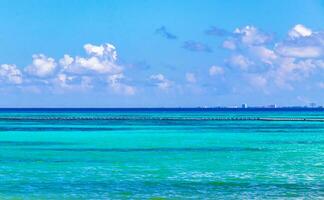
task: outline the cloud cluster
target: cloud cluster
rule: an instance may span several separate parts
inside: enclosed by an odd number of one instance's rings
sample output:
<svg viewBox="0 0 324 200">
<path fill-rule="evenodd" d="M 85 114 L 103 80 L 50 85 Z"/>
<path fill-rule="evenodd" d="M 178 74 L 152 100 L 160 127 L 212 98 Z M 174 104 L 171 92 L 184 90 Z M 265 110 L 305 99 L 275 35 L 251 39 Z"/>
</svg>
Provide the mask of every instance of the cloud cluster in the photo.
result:
<svg viewBox="0 0 324 200">
<path fill-rule="evenodd" d="M 288 34 L 289 36 L 290 37 L 294 39 L 294 38 L 307 37 L 312 35 L 312 30 L 300 24 L 298 24 L 294 26 L 292 30 L 290 30 Z"/>
<path fill-rule="evenodd" d="M 131 95 L 135 94 L 136 88 L 125 83 L 126 78 L 124 73 L 124 69 L 117 62 L 117 55 L 116 48 L 110 43 L 100 45 L 86 44 L 85 43 L 84 48 L 87 56 L 77 56 L 73 57 L 67 54 L 66 53 L 57 63 L 54 58 L 48 57 L 43 54 L 36 54 L 32 56 L 32 64 L 22 69 L 20 69 L 14 65 L 3 64 L 0 68 L 0 81 L 10 84 L 21 84 L 25 81 L 30 85 L 41 88 L 44 86 L 49 87 L 57 91 L 72 90 L 87 90 L 99 86 L 104 85 L 104 87 L 112 89 L 112 91 L 127 95 Z"/>
<path fill-rule="evenodd" d="M 162 90 L 166 90 L 169 89 L 172 85 L 172 81 L 171 81 L 164 76 L 165 75 L 158 73 L 160 74 L 155 74 L 150 76 L 150 80 L 154 82 L 152 83 L 158 87 L 158 88 Z"/>
<path fill-rule="evenodd" d="M 119 93 L 125 94 L 128 95 L 134 95 L 136 91 L 135 87 L 126 84 L 121 81 L 125 79 L 125 76 L 123 74 L 119 73 L 120 74 L 114 74 L 109 76 L 107 80 L 111 88 L 115 91 Z"/>
<path fill-rule="evenodd" d="M 294 83 L 301 81 L 307 78 L 323 69 L 324 45 L 324 32 L 318 31 L 314 31 L 301 24 L 297 24 L 288 32 L 286 38 L 282 40 L 274 41 L 272 36 L 264 32 L 253 26 L 247 26 L 235 29 L 232 35 L 223 42 L 223 47 L 231 52 L 231 56 L 227 60 L 227 64 L 233 67 L 236 67 L 241 70 L 242 75 L 249 78 L 249 83 L 253 86 L 261 88 L 265 88 L 268 86 L 274 86 L 278 88 L 294 89 Z"/>
<path fill-rule="evenodd" d="M 28 74 L 39 77 L 45 77 L 49 76 L 53 74 L 55 69 L 57 65 L 54 59 L 50 57 L 46 57 L 45 55 L 41 54 L 36 54 L 32 56 L 33 59 L 32 64 L 26 67 L 25 70 Z"/>
<path fill-rule="evenodd" d="M 12 65 L 4 64 L 0 66 L 0 80 L 2 83 L 17 84 L 22 84 L 23 80 L 22 76 L 22 72 L 14 65 Z"/>
<path fill-rule="evenodd" d="M 97 46 L 90 44 L 85 44 L 84 48 L 88 56 L 84 57 L 77 56 L 74 58 L 69 55 L 65 55 L 61 60 L 60 58 L 60 64 L 62 65 L 64 73 L 65 72 L 79 74 L 91 73 L 104 74 L 112 74 L 121 73 L 122 69 L 117 63 L 117 54 L 116 50 L 114 46 L 110 44 L 106 44 Z"/>
<path fill-rule="evenodd" d="M 174 72 L 184 74 L 181 81 L 169 79 L 170 74 L 161 73 L 145 63 L 139 63 L 144 67 L 129 67 L 119 64 L 116 47 L 109 43 L 97 45 L 89 44 L 84 44 L 84 54 L 75 56 L 66 54 L 57 60 L 43 54 L 33 54 L 31 63 L 24 68 L 9 64 L 0 64 L 0 83 L 5 86 L 10 85 L 20 89 L 30 88 L 34 91 L 50 90 L 51 92 L 84 91 L 93 90 L 125 95 L 133 95 L 141 91 L 145 90 L 144 86 L 152 86 L 159 91 L 171 91 L 199 89 L 205 89 L 206 93 L 215 91 L 222 92 L 215 85 L 226 88 L 227 92 L 238 91 L 242 88 L 256 88 L 266 93 L 279 89 L 293 90 L 302 84 L 304 80 L 315 77 L 312 83 L 318 89 L 324 89 L 323 75 L 324 71 L 324 32 L 314 30 L 298 23 L 290 29 L 282 40 L 254 26 L 245 26 L 230 32 L 214 27 L 209 29 L 205 34 L 224 37 L 221 50 L 226 51 L 223 63 L 209 66 L 196 66 L 201 69 L 190 69 Z M 194 41 L 185 41 L 182 48 L 191 51 L 212 53 L 212 48 L 206 44 Z M 156 34 L 159 34 L 168 39 L 178 39 L 163 26 L 156 30 Z M 139 69 L 143 70 L 141 74 L 132 73 Z M 178 70 L 173 67 L 171 71 Z"/>
</svg>

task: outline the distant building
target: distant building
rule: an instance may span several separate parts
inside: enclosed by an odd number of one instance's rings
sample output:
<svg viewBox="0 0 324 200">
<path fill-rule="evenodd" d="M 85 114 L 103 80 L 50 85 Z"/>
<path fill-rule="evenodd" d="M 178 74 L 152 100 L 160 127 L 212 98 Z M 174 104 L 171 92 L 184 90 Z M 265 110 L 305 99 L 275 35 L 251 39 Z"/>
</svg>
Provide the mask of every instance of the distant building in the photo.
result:
<svg viewBox="0 0 324 200">
<path fill-rule="evenodd" d="M 248 108 L 248 105 L 246 104 L 242 104 L 242 108 Z"/>
<path fill-rule="evenodd" d="M 308 105 L 312 108 L 315 108 L 316 107 L 316 103 L 311 103 Z"/>
<path fill-rule="evenodd" d="M 269 108 L 277 108 L 277 105 L 276 104 L 272 104 L 267 107 Z"/>
</svg>

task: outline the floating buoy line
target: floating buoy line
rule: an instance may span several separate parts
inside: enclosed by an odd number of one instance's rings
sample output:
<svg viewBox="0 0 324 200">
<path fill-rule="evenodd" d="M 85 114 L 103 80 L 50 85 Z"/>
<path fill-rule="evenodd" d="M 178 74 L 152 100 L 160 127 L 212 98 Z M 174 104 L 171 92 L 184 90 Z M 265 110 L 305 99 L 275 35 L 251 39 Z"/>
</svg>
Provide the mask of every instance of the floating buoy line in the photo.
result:
<svg viewBox="0 0 324 200">
<path fill-rule="evenodd" d="M 324 122 L 324 118 L 290 118 L 268 117 L 139 117 L 117 116 L 97 116 L 93 117 L 81 116 L 80 117 L 76 116 L 71 117 L 59 116 L 61 117 L 45 116 L 39 117 L 0 117 L 0 120 L 5 121 L 33 121 L 56 120 L 93 120 L 107 120 L 111 121 L 116 120 L 120 120 L 124 121 L 131 120 L 136 120 L 140 121 L 140 120 L 171 121 L 301 121 L 320 122 Z"/>
</svg>

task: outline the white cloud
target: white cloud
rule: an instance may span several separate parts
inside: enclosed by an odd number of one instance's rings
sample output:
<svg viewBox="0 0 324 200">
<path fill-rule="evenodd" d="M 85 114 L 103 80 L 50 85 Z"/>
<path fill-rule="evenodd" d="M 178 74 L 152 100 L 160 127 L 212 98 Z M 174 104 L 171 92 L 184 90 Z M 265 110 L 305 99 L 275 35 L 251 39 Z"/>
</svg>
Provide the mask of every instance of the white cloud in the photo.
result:
<svg viewBox="0 0 324 200">
<path fill-rule="evenodd" d="M 57 75 L 57 76 L 54 80 L 57 84 L 59 86 L 63 88 L 69 88 L 71 87 L 69 83 L 69 82 L 73 81 L 74 77 L 66 75 L 66 74 L 61 73 Z"/>
<path fill-rule="evenodd" d="M 99 81 L 102 79 L 106 80 L 106 82 L 111 89 L 115 92 L 128 95 L 132 95 L 136 93 L 135 87 L 122 83 L 125 78 L 123 72 L 123 68 L 117 64 L 117 54 L 116 49 L 112 44 L 106 43 L 108 44 L 99 45 L 87 44 L 83 46 L 88 56 L 85 57 L 77 56 L 74 58 L 69 55 L 65 55 L 60 61 L 61 69 L 61 73 L 73 75 L 73 80 L 77 80 L 81 88 L 93 88 L 93 79 Z M 72 87 L 75 88 L 75 83 Z"/>
<path fill-rule="evenodd" d="M 289 32 L 288 34 L 291 38 L 295 39 L 293 38 L 306 37 L 313 35 L 312 34 L 312 30 L 308 28 L 301 24 L 299 24 L 295 25 Z"/>
<path fill-rule="evenodd" d="M 99 56 L 103 56 L 104 52 L 105 49 L 104 49 L 103 45 L 98 46 L 90 44 L 86 44 L 85 43 L 84 48 L 88 54 L 93 55 Z"/>
<path fill-rule="evenodd" d="M 194 73 L 186 73 L 185 77 L 186 77 L 187 82 L 192 83 L 196 83 L 197 81 L 196 77 Z"/>
<path fill-rule="evenodd" d="M 21 84 L 23 82 L 22 75 L 21 71 L 14 65 L 13 65 L 4 64 L 0 66 L 0 80 L 1 80 L 7 83 L 17 84 Z"/>
<path fill-rule="evenodd" d="M 118 84 L 120 80 L 124 78 L 124 75 L 122 74 L 116 74 L 108 76 L 108 82 L 111 84 L 109 85 L 114 85 Z"/>
<path fill-rule="evenodd" d="M 311 59 L 302 60 L 298 60 L 294 58 L 281 58 L 279 62 L 277 63 L 277 67 L 273 70 L 269 71 L 269 73 L 277 86 L 281 88 L 293 89 L 293 86 L 290 84 L 291 82 L 300 81 L 308 77 L 312 74 L 314 73 L 317 68 L 315 62 Z"/>
<path fill-rule="evenodd" d="M 136 91 L 135 87 L 122 83 L 121 80 L 122 80 L 126 77 L 122 74 L 116 74 L 108 76 L 108 83 L 112 89 L 116 92 L 121 93 L 127 95 L 133 95 L 137 92 Z"/>
<path fill-rule="evenodd" d="M 112 45 L 107 43 L 107 44 L 96 46 L 97 45 L 88 44 L 84 45 L 84 48 L 89 57 L 83 57 L 77 56 L 74 58 L 68 55 L 64 55 L 64 57 L 60 60 L 60 64 L 65 72 L 79 74 L 86 74 L 90 72 L 104 74 L 108 73 L 113 74 L 122 73 L 122 68 L 116 63 L 117 59 L 117 55 L 116 48 Z"/>
<path fill-rule="evenodd" d="M 246 45 L 254 45 L 263 44 L 270 40 L 270 37 L 267 35 L 259 31 L 256 27 L 252 26 L 246 26 L 242 28 L 236 28 L 234 32 L 235 35 L 236 33 L 239 37 L 240 35 L 241 42 Z"/>
<path fill-rule="evenodd" d="M 93 87 L 92 82 L 92 77 L 86 76 L 76 76 L 68 75 L 63 73 L 59 73 L 53 81 L 54 86 L 58 89 L 79 90 L 78 91 L 82 90 L 85 91 L 90 89 Z M 63 91 L 58 90 L 61 92 Z"/>
<path fill-rule="evenodd" d="M 275 59 L 276 61 L 277 57 L 277 56 L 274 51 L 267 48 L 263 46 L 252 46 L 254 47 L 250 47 L 250 49 L 254 56 L 256 56 L 262 62 L 268 64 L 272 64 Z"/>
<path fill-rule="evenodd" d="M 253 66 L 253 62 L 251 61 L 246 57 L 242 55 L 234 55 L 230 58 L 229 63 L 233 66 L 239 67 L 242 70 L 248 70 L 248 69 L 252 64 Z"/>
<path fill-rule="evenodd" d="M 159 89 L 164 90 L 169 89 L 171 87 L 172 83 L 171 81 L 166 78 L 165 77 L 163 74 L 154 74 L 156 75 L 151 75 L 150 78 L 152 80 L 156 83 L 154 84 L 157 85 Z"/>
<path fill-rule="evenodd" d="M 209 69 L 209 75 L 212 76 L 220 75 L 224 74 L 224 69 L 221 67 L 213 65 L 213 67 L 212 65 Z"/>
<path fill-rule="evenodd" d="M 20 87 L 24 92 L 26 88 L 37 88 L 37 91 L 40 91 L 49 89 L 55 92 L 73 91 L 85 91 L 97 87 L 102 87 L 103 83 L 107 84 L 112 91 L 123 94 L 132 95 L 136 93 L 136 88 L 133 86 L 126 83 L 128 79 L 124 75 L 124 68 L 117 63 L 117 55 L 116 48 L 112 45 L 107 43 L 102 45 L 95 46 L 97 45 L 88 44 L 84 45 L 86 56 L 77 56 L 73 57 L 67 54 L 62 57 L 57 64 L 53 58 L 45 56 L 44 54 L 36 54 L 31 57 L 33 57 L 32 64 L 28 65 L 22 72 L 14 65 L 0 65 L 0 81 L 4 83 L 20 84 L 24 82 L 28 84 L 22 85 Z"/>
<path fill-rule="evenodd" d="M 314 58 L 319 57 L 323 55 L 323 49 L 319 47 L 315 46 L 299 46 L 293 45 L 277 44 L 275 48 L 275 51 L 279 54 L 283 56 L 290 57 L 309 58 Z"/>
<path fill-rule="evenodd" d="M 76 57 L 75 60 L 75 65 L 77 68 L 78 66 L 81 71 L 86 70 L 95 71 L 93 72 L 102 73 L 107 73 L 112 72 L 115 66 L 114 67 L 114 63 L 112 63 L 105 61 L 100 60 L 98 57 L 82 58 L 84 57 Z"/>
<path fill-rule="evenodd" d="M 73 63 L 74 60 L 70 55 L 66 54 L 59 60 L 60 65 L 65 69 L 66 68 Z"/>
<path fill-rule="evenodd" d="M 288 57 L 305 58 L 316 58 L 324 56 L 324 33 L 322 32 L 314 32 L 310 29 L 300 24 L 298 24 L 288 33 L 288 37 L 287 39 L 277 43 L 275 46 L 274 50 L 279 54 L 282 56 Z"/>
<path fill-rule="evenodd" d="M 50 57 L 46 57 L 45 55 L 41 54 L 36 54 L 31 57 L 33 57 L 33 61 L 32 64 L 25 68 L 26 72 L 32 75 L 40 77 L 45 77 L 53 74 L 55 69 L 57 65 L 54 59 Z"/>
<path fill-rule="evenodd" d="M 267 34 L 260 31 L 255 27 L 251 26 L 247 26 L 242 28 L 237 28 L 234 32 L 234 36 L 231 36 L 223 42 L 223 47 L 232 50 L 233 54 L 225 61 L 231 66 L 239 67 L 242 71 L 239 76 L 248 78 L 250 85 L 264 89 L 264 91 L 269 91 L 269 89 L 278 88 L 293 89 L 298 81 L 300 83 L 313 75 L 317 79 L 321 72 L 320 70 L 324 69 L 324 63 L 323 59 L 324 55 L 324 31 L 314 31 L 300 24 L 298 24 L 289 31 L 287 38 L 270 43 L 271 37 Z"/>
<path fill-rule="evenodd" d="M 228 34 L 228 36 L 222 44 L 224 48 L 232 50 L 229 58 L 224 60 L 230 67 L 225 69 L 228 78 L 224 83 L 233 84 L 231 81 L 245 80 L 244 86 L 251 86 L 261 88 L 267 91 L 276 87 L 293 89 L 298 82 L 310 77 L 315 76 L 312 86 L 324 87 L 320 77 L 323 71 L 317 71 L 324 69 L 324 33 L 320 32 L 314 31 L 302 25 L 296 25 L 288 34 L 286 38 L 276 41 L 272 41 L 269 34 L 264 33 L 254 26 L 246 26 L 242 28 L 237 28 L 232 34 Z M 84 45 L 84 55 L 70 55 L 66 54 L 61 58 L 57 65 L 53 58 L 40 54 L 33 56 L 33 63 L 21 71 L 15 65 L 0 65 L 0 80 L 2 83 L 25 84 L 18 87 L 37 86 L 48 88 L 74 90 L 79 90 L 83 88 L 89 89 L 97 87 L 104 87 L 119 94 L 132 95 L 137 93 L 138 89 L 130 83 L 130 78 L 126 77 L 127 71 L 127 67 L 125 68 L 118 63 L 116 48 L 112 45 L 107 43 L 98 45 L 88 44 Z M 151 83 L 162 90 L 182 88 L 188 88 L 167 79 L 168 74 L 153 73 L 147 81 Z M 197 79 L 196 74 L 189 71 L 185 75 L 186 84 L 192 88 L 197 87 L 192 83 L 197 83 Z M 214 65 L 209 68 L 208 72 L 210 76 L 216 76 L 223 75 L 225 71 L 223 67 Z M 202 80 L 198 80 L 204 87 L 208 87 L 216 81 L 211 79 Z"/>
<path fill-rule="evenodd" d="M 116 61 L 117 59 L 117 54 L 115 46 L 111 44 L 107 43 L 106 44 L 100 45 L 98 46 L 90 44 L 86 44 L 85 43 L 84 48 L 89 55 L 92 55 L 100 57 L 102 56 L 106 56 L 112 61 Z"/>
</svg>

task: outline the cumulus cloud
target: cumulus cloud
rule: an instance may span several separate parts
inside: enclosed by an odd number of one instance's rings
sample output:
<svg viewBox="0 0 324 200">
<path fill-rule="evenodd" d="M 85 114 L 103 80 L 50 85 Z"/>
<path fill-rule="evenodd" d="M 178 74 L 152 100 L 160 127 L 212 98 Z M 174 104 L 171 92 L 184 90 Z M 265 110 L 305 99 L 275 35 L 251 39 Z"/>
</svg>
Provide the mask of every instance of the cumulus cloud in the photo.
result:
<svg viewBox="0 0 324 200">
<path fill-rule="evenodd" d="M 315 62 L 311 59 L 301 60 L 295 58 L 291 58 L 287 57 L 289 58 L 280 58 L 280 59 L 276 64 L 275 68 L 273 68 L 264 73 L 268 78 L 272 80 L 274 84 L 280 88 L 290 89 L 290 90 L 294 89 L 293 85 L 291 84 L 297 81 L 301 81 L 306 78 L 310 77 L 318 68 Z"/>
<path fill-rule="evenodd" d="M 133 95 L 136 91 L 135 87 L 124 81 L 128 79 L 124 74 L 124 68 L 117 63 L 117 53 L 116 48 L 112 45 L 108 43 L 100 45 L 86 44 L 85 43 L 84 48 L 86 55 L 84 56 L 72 56 L 65 54 L 56 64 L 55 58 L 48 57 L 43 54 L 36 54 L 32 56 L 33 59 L 31 64 L 24 68 L 22 71 L 14 65 L 0 65 L 0 81 L 5 83 L 16 84 L 20 84 L 23 91 L 28 88 L 37 88 L 37 91 L 51 89 L 56 92 L 61 92 L 67 90 L 72 91 L 89 90 L 95 87 L 102 87 L 105 85 L 113 91 L 119 93 L 129 95 Z M 23 81 L 29 84 L 27 85 L 22 85 Z"/>
<path fill-rule="evenodd" d="M 25 71 L 29 74 L 39 77 L 45 77 L 53 74 L 55 70 L 57 65 L 54 59 L 50 57 L 48 57 L 43 54 L 36 54 L 32 56 L 33 59 L 32 64 L 25 68 Z"/>
<path fill-rule="evenodd" d="M 76 57 L 75 60 L 75 67 L 81 70 L 81 71 L 86 70 L 93 71 L 99 73 L 105 73 L 110 72 L 112 71 L 114 67 L 113 63 L 112 63 L 105 61 L 100 60 L 100 58 L 96 57 L 85 58 L 81 57 Z"/>
<path fill-rule="evenodd" d="M 224 69 L 221 67 L 214 65 L 210 67 L 209 70 L 209 75 L 212 76 L 220 75 L 224 74 Z"/>
<path fill-rule="evenodd" d="M 313 35 L 312 34 L 312 30 L 308 28 L 301 24 L 299 24 L 295 25 L 289 32 L 288 34 L 291 38 L 295 39 L 293 38 L 306 37 Z"/>
<path fill-rule="evenodd" d="M 64 90 L 83 91 L 87 91 L 93 88 L 94 87 L 92 83 L 93 81 L 93 77 L 87 76 L 86 75 L 78 76 L 61 73 L 59 73 L 52 81 L 53 86 L 56 90 L 56 92 L 64 92 Z M 61 90 L 59 89 L 63 89 L 63 91 Z"/>
<path fill-rule="evenodd" d="M 116 61 L 117 59 L 117 54 L 115 46 L 111 44 L 107 43 L 106 44 L 95 46 L 97 45 L 89 44 L 85 44 L 84 47 L 85 51 L 90 55 L 98 56 L 100 57 L 104 56 L 111 61 Z"/>
<path fill-rule="evenodd" d="M 288 39 L 277 43 L 274 46 L 274 51 L 278 57 L 275 68 L 271 70 L 275 71 L 274 75 L 277 84 L 280 85 L 288 86 L 288 88 L 294 87 L 288 83 L 292 83 L 296 81 L 300 81 L 311 76 L 313 74 L 322 69 L 323 63 L 322 59 L 321 59 L 324 55 L 324 42 L 324 34 L 321 32 L 315 32 L 308 28 L 300 24 L 294 26 L 293 29 L 288 32 Z"/>
<path fill-rule="evenodd" d="M 65 55 L 61 60 L 60 58 L 60 63 L 63 68 L 63 70 L 69 73 L 85 74 L 90 72 L 103 74 L 108 73 L 120 73 L 122 70 L 120 66 L 116 63 L 117 59 L 117 54 L 116 49 L 113 45 L 106 43 L 108 44 L 101 45 L 95 46 L 97 45 L 88 44 L 84 45 L 84 49 L 89 56 L 87 57 L 83 57 L 77 56 L 74 58 L 69 55 Z"/>
<path fill-rule="evenodd" d="M 231 56 L 231 58 L 229 60 L 230 65 L 235 67 L 239 67 L 242 70 L 248 70 L 248 69 L 253 63 L 250 59 L 244 56 L 239 54 L 240 55 L 235 55 Z"/>
<path fill-rule="evenodd" d="M 0 66 L 0 79 L 2 82 L 14 84 L 21 84 L 23 81 L 22 74 L 20 70 L 14 65 L 12 65 L 4 64 Z"/>
<path fill-rule="evenodd" d="M 196 83 L 197 82 L 196 75 L 193 73 L 187 73 L 185 74 L 186 80 L 188 83 Z"/>
<path fill-rule="evenodd" d="M 153 74 L 155 75 L 151 75 L 150 78 L 157 87 L 162 90 L 166 90 L 170 88 L 172 84 L 172 82 L 166 78 L 163 74 Z"/>
<path fill-rule="evenodd" d="M 74 57 L 73 59 L 70 55 L 66 54 L 59 60 L 60 65 L 65 69 L 66 68 L 73 63 L 74 59 Z"/>
<path fill-rule="evenodd" d="M 281 40 L 273 41 L 271 35 L 263 32 L 253 26 L 247 26 L 235 29 L 234 34 L 225 39 L 223 43 L 223 48 L 230 50 L 231 54 L 226 60 L 228 65 L 241 69 L 241 76 L 248 76 L 250 85 L 259 86 L 257 87 L 264 88 L 270 86 L 275 86 L 279 88 L 294 89 L 294 84 L 302 81 L 314 75 L 318 75 L 319 70 L 324 70 L 324 64 L 323 60 L 324 54 L 324 31 L 314 31 L 301 24 L 297 24 L 292 29 L 288 31 L 287 36 Z"/>
<path fill-rule="evenodd" d="M 71 82 L 72 82 L 74 78 L 73 76 L 69 76 L 65 74 L 61 73 L 59 74 L 58 74 L 56 78 L 53 80 L 61 87 L 65 88 L 69 88 L 72 86 L 68 83 Z"/>
<path fill-rule="evenodd" d="M 263 44 L 269 41 L 271 38 L 270 36 L 260 31 L 260 30 L 253 26 L 246 26 L 242 28 L 237 28 L 234 30 L 234 34 L 240 39 L 243 44 L 250 45 L 258 45 Z"/>
<path fill-rule="evenodd" d="M 272 41 L 272 37 L 271 35 L 259 30 L 259 29 L 253 26 L 243 26 L 245 27 L 236 28 L 233 32 L 232 34 L 228 34 L 228 37 L 223 41 L 222 46 L 224 48 L 233 51 L 248 50 L 249 48 L 259 46 L 263 46 L 268 44 Z"/>
<path fill-rule="evenodd" d="M 260 59 L 261 62 L 268 64 L 273 64 L 273 61 L 277 59 L 278 57 L 274 51 L 263 46 L 254 46 L 250 47 L 250 50 L 253 55 L 254 56 L 258 58 L 256 59 Z"/>
<path fill-rule="evenodd" d="M 107 80 L 111 88 L 115 91 L 119 93 L 121 93 L 127 95 L 134 95 L 136 91 L 135 87 L 125 84 L 121 82 L 125 77 L 123 74 L 116 74 L 108 76 Z"/>
<path fill-rule="evenodd" d="M 323 48 L 315 46 L 301 46 L 293 44 L 294 45 L 284 44 L 277 44 L 275 50 L 277 53 L 283 56 L 290 57 L 309 58 L 314 58 L 319 57 L 323 55 Z"/>
<path fill-rule="evenodd" d="M 75 88 L 75 83 L 78 83 L 79 87 L 84 88 L 93 88 L 93 78 L 100 82 L 100 79 L 106 80 L 106 82 L 110 88 L 114 91 L 118 93 L 127 95 L 131 95 L 135 94 L 135 87 L 122 82 L 126 78 L 123 72 L 124 70 L 121 66 L 117 64 L 117 53 L 116 48 L 111 44 L 107 43 L 100 45 L 87 44 L 83 46 L 88 56 L 84 57 L 78 56 L 74 57 L 74 58 L 69 55 L 65 55 L 61 58 L 59 62 L 61 66 L 61 82 L 64 86 L 68 85 L 67 82 L 71 82 L 70 85 Z"/>
<path fill-rule="evenodd" d="M 292 28 L 288 33 L 288 37 L 286 40 L 279 42 L 275 45 L 275 51 L 279 54 L 283 56 L 289 57 L 308 58 L 316 58 L 324 56 L 324 33 L 322 32 L 315 32 L 301 24 L 298 24 Z"/>
</svg>

